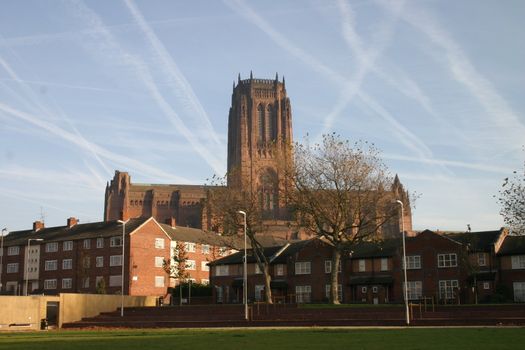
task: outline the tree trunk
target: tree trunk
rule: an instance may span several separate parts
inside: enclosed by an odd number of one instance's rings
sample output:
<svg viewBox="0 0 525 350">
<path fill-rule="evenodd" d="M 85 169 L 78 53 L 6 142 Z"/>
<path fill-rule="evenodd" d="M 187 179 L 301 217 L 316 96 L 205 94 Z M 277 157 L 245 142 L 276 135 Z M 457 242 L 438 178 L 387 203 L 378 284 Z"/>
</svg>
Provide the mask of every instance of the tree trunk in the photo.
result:
<svg viewBox="0 0 525 350">
<path fill-rule="evenodd" d="M 330 304 L 340 304 L 338 297 L 338 276 L 339 266 L 341 262 L 341 251 L 334 246 L 333 250 L 331 266 L 331 272 L 330 277 L 331 277 L 330 300 Z"/>
<path fill-rule="evenodd" d="M 265 298 L 267 303 L 272 304 L 273 304 L 271 289 L 271 277 L 269 269 L 269 264 L 264 264 L 264 270 L 263 268 L 264 273 L 265 289 Z"/>
</svg>

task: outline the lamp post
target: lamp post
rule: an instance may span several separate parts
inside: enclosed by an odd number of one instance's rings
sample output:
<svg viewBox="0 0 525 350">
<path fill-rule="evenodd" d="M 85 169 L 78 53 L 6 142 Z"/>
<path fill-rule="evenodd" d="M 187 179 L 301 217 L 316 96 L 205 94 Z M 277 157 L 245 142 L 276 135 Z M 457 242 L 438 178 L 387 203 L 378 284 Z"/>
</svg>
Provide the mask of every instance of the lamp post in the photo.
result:
<svg viewBox="0 0 525 350">
<path fill-rule="evenodd" d="M 122 273 L 121 280 L 121 317 L 125 316 L 124 315 L 124 288 L 125 260 L 125 230 L 126 224 L 129 220 L 129 219 L 125 221 L 121 220 L 117 220 L 118 223 L 122 224 L 122 258 L 121 260 L 122 266 L 121 275 Z"/>
<path fill-rule="evenodd" d="M 403 202 L 399 201 L 401 200 L 396 200 L 396 204 L 397 203 L 400 205 L 401 209 L 401 223 L 402 235 L 403 255 L 403 259 L 404 281 L 404 298 L 405 304 L 406 322 L 407 326 L 410 325 L 410 321 L 408 301 L 407 271 L 406 250 L 405 236 L 404 223 L 404 207 Z"/>
<path fill-rule="evenodd" d="M 1 232 L 0 242 L 1 240 L 0 247 L 0 253 L 1 251 L 0 260 L 0 293 L 2 290 L 2 282 L 3 264 L 3 254 L 4 256 L 3 247 L 3 241 L 5 232 L 9 231 L 6 229 L 8 228 L 3 228 Z"/>
<path fill-rule="evenodd" d="M 247 293 L 247 248 L 246 250 L 247 244 L 247 235 L 246 212 L 242 211 L 238 211 L 239 214 L 243 215 L 244 223 L 243 221 L 244 227 L 244 248 L 243 269 L 243 297 L 245 316 L 245 320 L 248 321 L 248 314 Z"/>
<path fill-rule="evenodd" d="M 42 241 L 44 240 L 40 238 L 38 239 L 28 239 L 26 256 L 25 269 L 25 294 L 26 296 L 29 294 L 28 285 L 28 269 L 29 271 L 28 265 L 29 261 L 30 243 L 32 241 Z"/>
</svg>

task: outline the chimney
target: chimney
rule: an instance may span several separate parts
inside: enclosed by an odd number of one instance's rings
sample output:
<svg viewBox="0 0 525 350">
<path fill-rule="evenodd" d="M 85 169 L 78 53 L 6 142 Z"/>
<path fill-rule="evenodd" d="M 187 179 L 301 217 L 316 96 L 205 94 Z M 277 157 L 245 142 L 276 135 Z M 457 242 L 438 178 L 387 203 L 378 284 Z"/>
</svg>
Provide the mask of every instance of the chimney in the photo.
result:
<svg viewBox="0 0 525 350">
<path fill-rule="evenodd" d="M 46 227 L 45 226 L 45 225 L 43 221 L 35 221 L 33 224 L 33 231 L 36 232 Z"/>
<path fill-rule="evenodd" d="M 176 219 L 174 217 L 170 217 L 172 218 L 166 219 L 166 224 L 170 225 L 172 227 L 176 227 Z"/>
<path fill-rule="evenodd" d="M 68 228 L 70 228 L 76 225 L 76 223 L 77 225 L 79 221 L 78 219 L 74 217 L 71 217 L 67 219 L 67 224 Z"/>
</svg>

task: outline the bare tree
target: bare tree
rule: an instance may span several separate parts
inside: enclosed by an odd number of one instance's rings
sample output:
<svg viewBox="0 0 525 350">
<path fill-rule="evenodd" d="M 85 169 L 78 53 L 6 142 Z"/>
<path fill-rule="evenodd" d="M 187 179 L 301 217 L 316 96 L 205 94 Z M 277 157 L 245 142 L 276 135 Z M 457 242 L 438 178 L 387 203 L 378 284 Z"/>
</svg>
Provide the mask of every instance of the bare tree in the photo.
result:
<svg viewBox="0 0 525 350">
<path fill-rule="evenodd" d="M 299 225 L 313 234 L 330 242 L 333 247 L 331 277 L 331 287 L 330 302 L 338 305 L 338 269 L 343 251 L 353 245 L 372 238 L 379 232 L 382 226 L 397 214 L 397 208 L 393 203 L 392 192 L 389 191 L 392 181 L 388 175 L 387 168 L 380 158 L 378 150 L 374 146 L 364 142 L 351 143 L 334 134 L 324 135 L 321 144 L 310 145 L 307 140 L 304 145 L 297 143 L 294 148 L 294 162 L 287 167 L 287 176 L 293 188 L 288 194 L 288 203 L 295 215 Z"/>
<path fill-rule="evenodd" d="M 222 178 L 214 176 L 212 179 L 208 188 L 207 205 L 208 214 L 211 218 L 212 225 L 216 231 L 220 232 L 224 236 L 237 236 L 243 233 L 244 227 L 243 216 L 238 212 L 243 210 L 246 214 L 246 234 L 251 248 L 250 252 L 255 257 L 256 263 L 264 277 L 265 289 L 265 298 L 267 303 L 272 303 L 270 265 L 269 259 L 264 253 L 264 248 L 260 241 L 261 235 L 268 231 L 268 227 L 264 223 L 264 218 L 266 213 L 262 203 L 262 199 L 259 194 L 249 190 L 243 191 L 240 186 L 227 185 L 227 177 Z"/>
<path fill-rule="evenodd" d="M 504 219 L 504 222 L 515 232 L 521 234 L 525 234 L 525 161 L 524 164 L 523 172 L 514 171 L 512 178 L 506 178 L 499 193 L 499 202 L 501 206 L 501 210 L 500 212 Z"/>
<path fill-rule="evenodd" d="M 179 282 L 179 304 L 182 304 L 182 294 L 183 283 L 186 279 L 190 277 L 187 264 L 188 258 L 185 246 L 183 242 L 177 242 L 176 246 L 173 250 L 172 255 L 169 259 L 163 259 L 163 267 L 164 271 L 168 274 L 169 278 Z"/>
</svg>

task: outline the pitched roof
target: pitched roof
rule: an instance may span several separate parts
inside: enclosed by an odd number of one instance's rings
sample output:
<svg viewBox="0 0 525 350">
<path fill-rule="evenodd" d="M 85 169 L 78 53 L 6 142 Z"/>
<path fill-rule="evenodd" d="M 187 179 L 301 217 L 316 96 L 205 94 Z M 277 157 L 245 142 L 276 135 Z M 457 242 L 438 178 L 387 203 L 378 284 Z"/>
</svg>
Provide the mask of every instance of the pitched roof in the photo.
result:
<svg viewBox="0 0 525 350">
<path fill-rule="evenodd" d="M 169 225 L 160 223 L 160 225 L 166 233 L 170 236 L 172 240 L 178 241 L 191 242 L 216 246 L 225 246 L 230 248 L 239 249 L 244 245 L 241 242 L 241 238 L 237 236 L 222 236 L 216 233 L 204 231 L 200 229 L 179 226 L 173 227 Z"/>
<path fill-rule="evenodd" d="M 363 258 L 386 257 L 390 257 L 395 255 L 397 250 L 401 245 L 401 239 L 387 239 L 387 240 L 376 242 L 363 242 L 353 247 L 352 248 L 351 258 Z"/>
<path fill-rule="evenodd" d="M 471 232 L 453 233 L 445 235 L 448 237 L 463 244 L 470 246 L 470 249 L 476 252 L 490 252 L 492 248 L 497 241 L 502 231 L 502 229 L 498 230 L 489 231 Z"/>
<path fill-rule="evenodd" d="M 10 233 L 4 237 L 4 245 L 8 246 L 23 245 L 27 244 L 28 239 L 42 239 L 45 241 L 56 241 L 77 240 L 90 238 L 109 237 L 122 234 L 122 225 L 117 221 L 110 221 L 106 222 L 100 222 L 81 224 L 77 224 L 71 227 L 63 226 L 44 228 L 37 231 L 29 230 L 15 231 Z M 128 234 L 134 231 L 141 225 L 149 219 L 147 218 L 135 218 L 129 220 L 126 225 L 126 233 Z"/>
<path fill-rule="evenodd" d="M 525 235 L 517 236 L 513 236 L 509 235 L 505 237 L 502 245 L 497 253 L 499 255 L 510 255 L 525 254 Z"/>
</svg>

